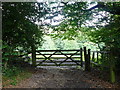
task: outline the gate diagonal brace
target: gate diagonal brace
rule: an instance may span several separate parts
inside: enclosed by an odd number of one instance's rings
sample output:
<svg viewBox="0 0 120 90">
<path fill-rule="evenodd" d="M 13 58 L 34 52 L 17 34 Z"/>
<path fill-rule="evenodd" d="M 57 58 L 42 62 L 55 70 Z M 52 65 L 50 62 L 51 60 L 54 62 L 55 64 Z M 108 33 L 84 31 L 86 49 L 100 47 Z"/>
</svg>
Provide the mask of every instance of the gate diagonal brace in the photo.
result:
<svg viewBox="0 0 120 90">
<path fill-rule="evenodd" d="M 59 66 L 64 62 L 66 62 L 68 58 L 67 58 L 63 61 L 62 61 L 58 64 Z"/>
<path fill-rule="evenodd" d="M 77 53 L 72 54 L 69 58 L 70 60 L 74 62 L 78 65 L 80 65 L 78 62 L 72 59 L 72 56 L 78 53 L 78 51 L 75 52 Z"/>
<path fill-rule="evenodd" d="M 65 62 L 70 58 L 68 56 L 60 51 L 60 53 L 66 56 L 66 59 L 65 60 L 60 62 L 59 65 L 59 66 L 64 62 Z"/>
<path fill-rule="evenodd" d="M 61 66 L 61 64 L 65 62 L 69 59 L 73 62 L 74 62 L 78 65 L 80 65 L 80 63 L 76 61 L 71 57 L 75 55 L 80 51 L 76 51 L 75 53 L 70 54 L 70 56 L 68 56 L 68 55 L 63 53 L 63 52 L 59 50 L 59 51 L 55 51 L 54 53 L 49 55 L 48 57 L 40 52 L 37 52 L 44 57 L 44 61 L 43 59 L 39 64 L 40 65 L 47 60 L 50 60 L 48 61 L 52 62 L 57 66 Z M 63 61 L 62 61 L 59 63 L 58 63 L 53 60 L 51 60 L 51 58 L 54 54 L 55 56 L 57 52 L 61 53 L 60 54 L 65 56 L 65 60 L 64 58 Z"/>
<path fill-rule="evenodd" d="M 56 51 L 48 57 L 48 61 L 49 60 L 55 64 L 57 66 L 59 65 L 54 61 L 50 59 L 53 55 L 54 55 L 59 51 Z"/>
<path fill-rule="evenodd" d="M 69 58 L 70 60 L 74 62 L 78 65 L 80 65 L 77 61 L 73 60 L 70 56 Z"/>
<path fill-rule="evenodd" d="M 39 63 L 40 65 L 48 59 L 48 57 L 46 57 L 46 56 L 39 52 L 42 56 L 44 56 L 45 60 L 43 60 Z"/>
</svg>

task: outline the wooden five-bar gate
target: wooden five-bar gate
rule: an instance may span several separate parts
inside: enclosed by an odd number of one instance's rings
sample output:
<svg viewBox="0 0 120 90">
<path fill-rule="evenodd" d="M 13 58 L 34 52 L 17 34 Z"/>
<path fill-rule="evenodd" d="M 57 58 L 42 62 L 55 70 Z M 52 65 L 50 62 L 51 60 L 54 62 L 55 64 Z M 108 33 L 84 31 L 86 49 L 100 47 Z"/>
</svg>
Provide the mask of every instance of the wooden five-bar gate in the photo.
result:
<svg viewBox="0 0 120 90">
<path fill-rule="evenodd" d="M 37 66 L 75 66 L 75 65 L 83 67 L 84 66 L 85 71 L 91 71 L 91 68 L 95 66 L 104 68 L 108 68 L 110 71 L 111 72 L 110 75 L 112 78 L 110 78 L 111 82 L 114 83 L 115 81 L 115 77 L 113 77 L 115 73 L 114 72 L 114 66 L 113 59 L 109 57 L 113 57 L 112 52 L 108 51 L 91 51 L 90 49 L 86 49 L 86 47 L 83 48 L 85 49 L 80 48 L 79 50 L 35 50 L 33 47 L 31 54 L 32 52 L 32 65 L 36 67 Z M 105 67 L 102 63 L 101 65 L 100 59 L 106 61 L 107 61 L 108 65 L 105 65 Z"/>
<path fill-rule="evenodd" d="M 32 53 L 32 57 L 34 67 L 35 66 L 74 66 L 76 65 L 83 66 L 83 61 L 82 48 L 78 50 L 34 50 Z"/>
<path fill-rule="evenodd" d="M 88 71 L 90 71 L 90 49 L 86 50 L 86 48 L 85 46 L 83 50 L 82 48 L 75 50 L 37 50 L 33 49 L 32 52 L 32 65 L 36 67 L 37 66 L 81 66 L 81 67 L 85 66 L 85 70 Z"/>
</svg>

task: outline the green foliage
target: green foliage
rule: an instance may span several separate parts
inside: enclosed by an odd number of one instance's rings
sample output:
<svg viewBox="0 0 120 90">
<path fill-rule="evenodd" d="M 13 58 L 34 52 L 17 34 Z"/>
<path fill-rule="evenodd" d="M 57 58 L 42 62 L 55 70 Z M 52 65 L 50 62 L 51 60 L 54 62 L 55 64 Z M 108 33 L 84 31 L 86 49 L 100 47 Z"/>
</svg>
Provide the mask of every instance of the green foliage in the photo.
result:
<svg viewBox="0 0 120 90">
<path fill-rule="evenodd" d="M 70 21 L 66 21 L 64 22 L 63 22 L 60 24 L 61 25 L 55 28 L 55 32 L 56 32 L 58 33 L 53 36 L 54 38 L 57 37 L 61 38 L 62 39 L 74 40 L 74 37 L 77 37 L 79 34 L 79 28 L 75 26 L 71 26 L 65 23 Z"/>
<path fill-rule="evenodd" d="M 83 23 L 84 25 L 85 20 L 88 18 L 90 13 L 85 11 L 88 6 L 89 5 L 85 2 L 67 2 L 69 3 L 65 4 L 62 11 L 63 11 L 64 18 L 65 18 L 62 23 L 61 22 L 59 26 L 54 28 L 54 31 L 58 33 L 54 36 L 57 37 L 59 37 L 63 39 L 73 40 L 75 38 L 73 37 L 78 37 L 80 33 L 78 32 L 82 29 L 80 28 Z"/>
<path fill-rule="evenodd" d="M 8 64 L 10 64 L 10 62 L 15 60 L 17 57 L 18 54 L 19 56 L 19 53 L 12 50 L 14 49 L 8 45 L 6 44 L 8 43 L 3 42 L 2 49 L 2 62 L 3 68 L 7 68 Z"/>
<path fill-rule="evenodd" d="M 2 56 L 3 63 L 3 67 L 8 68 L 6 67 L 10 65 L 8 64 L 13 64 L 10 62 L 12 62 L 18 58 L 17 56 L 21 54 L 20 50 L 21 51 L 25 51 L 23 52 L 31 51 L 31 47 L 34 46 L 37 48 L 39 46 L 41 46 L 43 39 L 42 40 L 43 33 L 40 27 L 39 29 L 38 27 L 39 26 L 34 23 L 38 21 L 47 14 L 49 9 L 47 7 L 45 3 L 26 2 L 3 2 L 2 5 L 2 38 L 3 42 L 2 51 L 3 58 Z"/>
<path fill-rule="evenodd" d="M 9 78 L 17 75 L 22 72 L 22 71 L 21 67 L 9 66 L 8 68 L 4 68 L 3 66 L 2 71 L 3 76 L 8 77 L 9 77 Z"/>
<path fill-rule="evenodd" d="M 101 43 L 99 42 L 104 42 L 107 46 L 112 47 L 120 48 L 120 44 L 119 33 L 120 35 L 119 28 L 120 28 L 118 24 L 120 23 L 119 20 L 120 19 L 116 20 L 112 21 L 114 22 L 109 23 L 109 25 L 107 25 L 100 29 L 95 29 L 97 30 L 87 32 L 87 33 L 90 37 L 91 41 L 98 43 L 98 42 Z"/>
<path fill-rule="evenodd" d="M 17 66 L 9 66 L 7 69 L 3 68 L 2 69 L 2 86 L 5 87 L 11 85 L 16 85 L 22 81 L 23 80 L 30 77 L 32 74 L 31 72 L 26 69 L 28 68 L 17 67 L 19 66 L 15 67 Z"/>
<path fill-rule="evenodd" d="M 73 39 L 75 40 L 69 40 L 65 39 L 65 40 L 61 38 L 58 37 L 54 38 L 53 36 L 49 36 L 45 35 L 44 38 L 45 41 L 44 42 L 42 46 L 42 47 L 37 48 L 39 49 L 46 50 L 52 50 L 53 49 L 54 50 L 59 49 L 57 50 L 62 49 L 68 49 L 66 50 L 71 49 L 79 49 L 83 47 L 83 46 L 87 46 L 89 48 L 93 50 L 97 50 L 98 48 L 97 44 L 91 42 L 81 34 L 82 35 L 79 35 L 78 39 L 77 37 Z"/>
<path fill-rule="evenodd" d="M 81 26 L 88 17 L 89 16 L 89 12 L 84 11 L 87 9 L 88 5 L 86 2 L 72 2 L 74 3 L 70 2 L 72 3 L 69 2 L 64 6 L 63 11 L 66 18 L 67 16 L 67 20 L 69 20 L 65 23 L 69 25 L 81 27 Z"/>
<path fill-rule="evenodd" d="M 2 75 L 3 77 L 2 76 L 3 80 L 2 84 L 3 82 L 3 87 L 6 86 L 11 85 L 15 85 L 22 80 L 29 77 L 31 75 L 29 70 L 29 72 L 28 72 L 26 67 L 20 67 L 23 66 L 19 63 L 18 62 L 17 66 L 13 64 L 8 65 L 7 68 L 3 67 L 2 70 Z"/>
<path fill-rule="evenodd" d="M 90 40 L 91 41 L 99 45 L 97 46 L 100 47 L 101 51 L 102 49 L 103 51 L 103 46 L 107 47 L 104 50 L 111 50 L 111 52 L 114 52 L 113 57 L 114 57 L 113 61 L 115 62 L 118 67 L 117 67 L 118 69 L 120 65 L 117 64 L 120 63 L 119 58 L 120 58 L 120 54 L 117 52 L 120 52 L 120 37 L 119 39 L 120 33 L 120 3 L 118 2 L 100 2 L 96 3 L 75 2 L 67 2 L 63 4 L 65 5 L 63 9 L 64 15 L 64 21 L 58 27 L 54 28 L 55 33 L 56 33 L 55 37 L 58 37 L 62 39 L 62 40 L 66 39 L 70 40 L 74 40 L 77 37 L 79 37 L 80 40 L 84 38 L 84 40 L 82 41 L 86 42 Z M 104 60 L 100 59 L 100 61 L 103 65 L 103 63 L 107 65 L 109 62 L 110 61 L 105 61 L 106 59 Z M 89 6 L 87 6 L 92 4 L 95 4 L 93 7 L 89 8 Z M 81 31 L 83 35 L 80 35 Z M 86 46 L 90 43 L 88 43 L 84 46 Z M 87 35 L 87 39 L 86 37 Z M 79 40 L 78 42 L 80 42 Z M 114 51 L 115 49 L 115 53 Z"/>
<path fill-rule="evenodd" d="M 118 9 L 120 5 L 116 2 L 107 2 L 109 3 L 100 2 L 96 3 L 98 5 L 91 7 L 93 8 L 87 9 L 90 7 L 88 6 L 95 3 L 75 2 L 67 2 L 64 7 L 63 10 L 65 18 L 65 20 L 54 30 L 57 32 L 56 36 L 61 38 L 64 39 L 68 39 L 70 40 L 75 38 L 73 37 L 78 37 L 80 33 L 78 32 L 80 31 L 85 33 L 83 34 L 87 34 L 89 38 L 92 42 L 98 43 L 98 44 L 102 42 L 103 44 L 104 42 L 106 46 L 115 47 L 116 47 L 116 44 L 118 48 L 120 46 L 119 43 L 119 26 L 118 24 L 120 23 L 119 20 L 119 9 Z M 87 21 L 91 22 L 91 25 L 87 25 Z M 97 6 L 97 10 L 96 8 Z"/>
<path fill-rule="evenodd" d="M 12 81 L 13 82 L 10 82 L 11 85 L 15 85 L 19 82 L 14 78 Z"/>
<path fill-rule="evenodd" d="M 35 23 L 37 21 L 42 17 L 47 14 L 47 10 L 45 9 L 48 9 L 44 7 L 40 7 L 42 6 L 40 5 L 45 6 L 44 3 L 36 3 L 32 2 L 34 3 L 26 2 L 27 3 L 23 2 L 15 2 L 11 3 L 7 2 L 3 2 L 5 3 L 2 3 L 2 15 L 3 21 L 2 19 L 3 33 L 2 31 L 3 37 L 3 41 L 5 41 L 8 45 L 13 47 L 14 48 L 21 47 L 25 50 L 29 50 L 31 47 L 33 45 L 37 47 L 37 46 L 41 45 L 42 37 L 43 34 L 40 28 L 39 30 L 38 27 Z"/>
<path fill-rule="evenodd" d="M 56 49 L 61 50 L 63 50 L 65 48 L 65 44 L 61 38 L 56 38 L 58 39 L 54 39 L 54 41 Z"/>
<path fill-rule="evenodd" d="M 39 49 L 46 50 L 50 50 L 54 49 L 52 50 L 56 49 L 55 44 L 52 38 L 48 36 L 44 35 L 43 40 L 44 38 L 44 42 L 41 47 L 37 48 Z"/>
</svg>

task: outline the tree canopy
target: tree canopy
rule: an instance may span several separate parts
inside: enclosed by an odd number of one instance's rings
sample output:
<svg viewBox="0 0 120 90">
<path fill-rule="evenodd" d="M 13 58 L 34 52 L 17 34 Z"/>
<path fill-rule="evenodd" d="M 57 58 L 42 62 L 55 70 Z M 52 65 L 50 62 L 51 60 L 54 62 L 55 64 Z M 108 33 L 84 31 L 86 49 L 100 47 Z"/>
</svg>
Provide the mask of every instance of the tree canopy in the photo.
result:
<svg viewBox="0 0 120 90">
<path fill-rule="evenodd" d="M 118 24 L 120 23 L 119 21 L 120 17 L 120 11 L 119 13 L 120 3 L 118 2 L 97 2 L 99 3 L 94 2 L 90 3 L 80 2 L 70 2 L 72 3 L 66 2 L 68 3 L 63 3 L 66 5 L 63 7 L 64 17 L 65 15 L 65 19 L 56 29 L 55 27 L 55 31 L 59 31 L 58 32 L 56 36 L 60 36 L 64 38 L 64 39 L 68 38 L 69 39 L 73 39 L 73 38 L 78 36 L 79 34 L 78 32 L 80 31 L 87 34 L 90 40 L 96 43 L 104 42 L 107 45 L 105 46 L 115 47 L 119 47 L 120 41 L 118 37 L 119 37 L 119 28 L 120 28 Z"/>
<path fill-rule="evenodd" d="M 25 53 L 26 53 L 32 49 L 34 47 L 36 48 L 41 45 L 43 40 L 42 35 L 43 37 L 43 31 L 41 30 L 42 26 L 38 28 L 38 25 L 34 23 L 41 20 L 40 19 L 42 18 L 48 13 L 49 9 L 46 4 L 47 3 L 43 3 L 27 2 L 3 2 L 2 5 L 2 43 L 3 41 L 2 50 L 2 55 L 3 63 L 4 67 L 8 67 L 6 66 L 11 65 L 10 62 L 14 62 L 15 58 L 15 56 L 12 59 L 11 56 L 13 55 L 19 55 Z"/>
<path fill-rule="evenodd" d="M 47 4 L 43 3 L 38 3 L 22 2 L 13 2 L 7 3 L 9 2 L 3 2 L 2 5 L 2 18 L 3 18 L 2 22 L 3 38 L 3 42 L 5 42 L 10 46 L 15 47 L 13 48 L 21 47 L 25 49 L 25 48 L 27 49 L 31 47 L 32 45 L 37 46 L 37 43 L 39 46 L 42 40 L 42 36 L 43 34 L 41 29 L 38 29 L 38 27 L 35 23 L 35 22 L 40 20 L 40 18 L 41 18 L 48 13 L 48 8 L 44 6 Z"/>
<path fill-rule="evenodd" d="M 119 48 L 120 44 L 119 33 L 120 35 L 119 29 L 120 29 L 119 25 L 120 13 L 119 6 L 120 8 L 120 3 L 118 2 L 94 2 L 90 3 L 86 2 L 59 2 L 61 3 L 53 2 L 47 3 L 23 2 L 13 2 L 15 3 L 10 2 L 2 3 L 2 10 L 3 24 L 2 22 L 3 30 L 3 45 L 4 43 L 11 47 L 15 49 L 20 49 L 20 48 L 28 50 L 30 50 L 32 46 L 36 47 L 41 45 L 43 34 L 43 28 L 42 24 L 44 24 L 48 22 L 43 22 L 48 19 L 52 21 L 52 20 L 56 22 L 57 20 L 53 19 L 59 16 L 60 15 L 64 16 L 59 26 L 51 26 L 56 34 L 55 36 L 57 36 L 61 38 L 62 39 L 67 39 L 71 40 L 75 38 L 76 37 L 84 37 L 84 33 L 85 35 L 85 39 L 87 34 L 89 38 L 92 42 L 98 43 L 102 43 L 101 42 L 105 43 L 105 46 L 111 47 L 115 47 Z M 41 22 L 41 23 L 38 29 L 38 25 L 34 23 L 37 22 Z"/>
</svg>

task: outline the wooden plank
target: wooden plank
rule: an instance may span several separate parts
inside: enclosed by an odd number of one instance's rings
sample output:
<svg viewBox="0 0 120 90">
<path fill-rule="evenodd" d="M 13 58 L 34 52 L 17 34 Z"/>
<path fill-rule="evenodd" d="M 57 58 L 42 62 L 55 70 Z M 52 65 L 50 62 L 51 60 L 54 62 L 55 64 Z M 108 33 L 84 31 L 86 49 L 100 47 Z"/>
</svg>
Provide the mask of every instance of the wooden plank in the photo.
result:
<svg viewBox="0 0 120 90">
<path fill-rule="evenodd" d="M 54 63 L 48 60 L 46 60 L 45 63 Z M 52 60 L 57 63 L 61 62 L 63 61 L 56 61 Z M 82 62 L 79 60 L 74 60 L 74 61 L 78 62 Z M 42 60 L 40 61 L 36 61 L 36 63 L 42 62 Z M 72 61 L 64 61 L 67 62 L 74 62 Z"/>
<path fill-rule="evenodd" d="M 65 59 L 67 57 L 50 57 L 50 59 Z M 73 58 L 77 58 L 81 60 L 80 58 L 82 57 L 70 57 Z M 44 57 L 42 58 L 37 58 L 36 56 L 36 59 L 46 59 Z"/>
<path fill-rule="evenodd" d="M 37 66 L 56 66 L 56 64 L 37 64 Z M 59 65 L 58 63 L 58 66 L 77 66 L 77 64 L 63 64 Z"/>
<path fill-rule="evenodd" d="M 93 61 L 91 61 L 91 63 L 98 67 L 108 68 L 107 69 L 110 67 L 106 66 L 105 66 L 101 64 L 99 64 Z"/>
<path fill-rule="evenodd" d="M 53 55 L 51 56 L 56 55 L 80 55 L 80 53 L 76 54 L 72 53 L 62 54 L 64 53 L 60 54 L 62 53 L 58 54 L 38 54 L 38 53 L 35 55 Z"/>
<path fill-rule="evenodd" d="M 98 53 L 96 52 L 101 53 L 109 53 L 109 51 L 90 51 L 93 52 Z"/>
<path fill-rule="evenodd" d="M 61 61 L 61 62 L 65 60 L 69 61 L 73 61 L 70 59 L 65 59 L 67 58 L 63 59 L 49 59 L 55 61 Z M 43 61 L 45 59 L 38 59 L 35 61 Z M 80 61 L 82 60 L 76 59 L 73 60 L 76 61 Z M 48 58 L 46 61 L 50 61 L 49 60 Z"/>
<path fill-rule="evenodd" d="M 36 50 L 36 52 L 52 52 L 59 51 L 57 52 L 64 51 L 80 51 L 78 48 L 77 50 L 75 49 L 71 50 Z"/>
<path fill-rule="evenodd" d="M 91 63 L 98 66 L 99 64 L 93 61 L 90 61 Z"/>
</svg>

